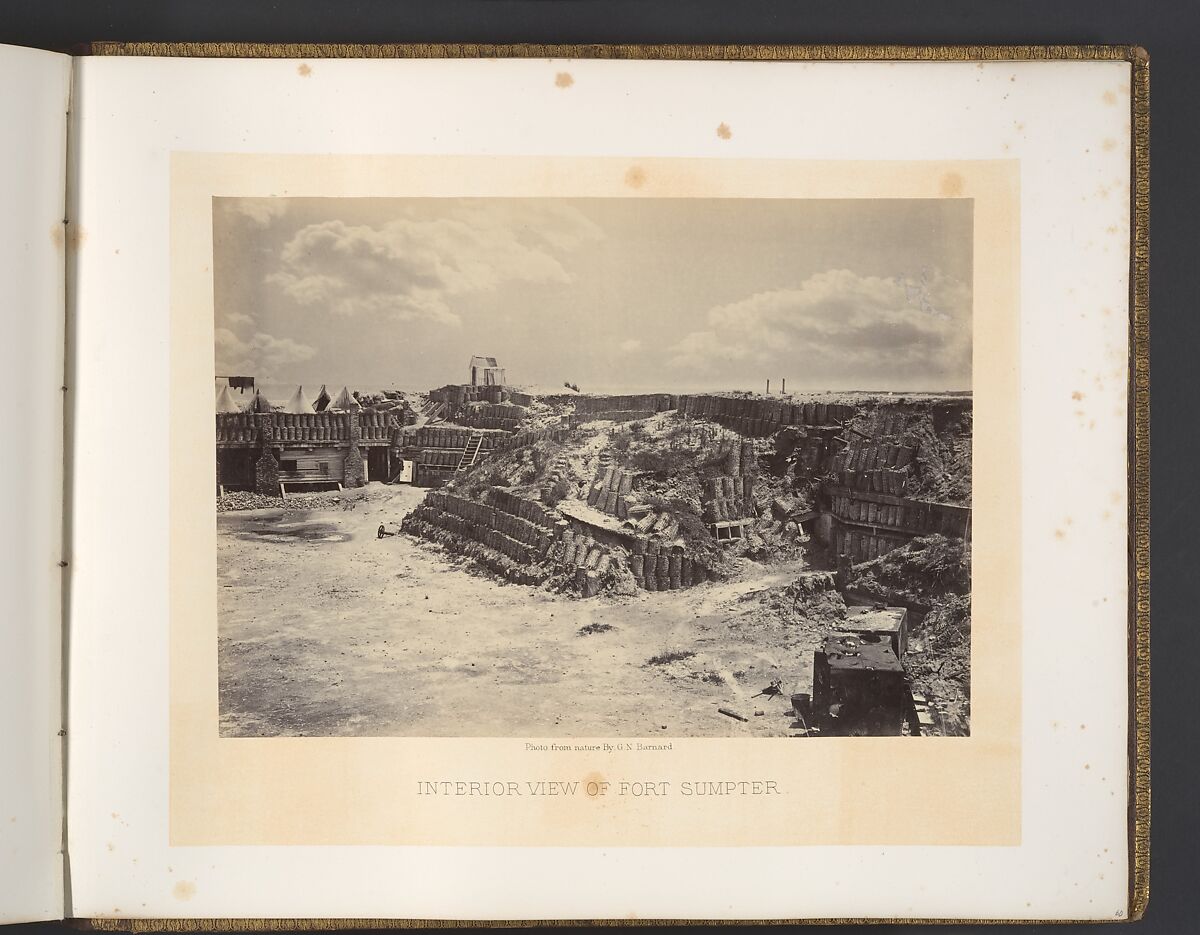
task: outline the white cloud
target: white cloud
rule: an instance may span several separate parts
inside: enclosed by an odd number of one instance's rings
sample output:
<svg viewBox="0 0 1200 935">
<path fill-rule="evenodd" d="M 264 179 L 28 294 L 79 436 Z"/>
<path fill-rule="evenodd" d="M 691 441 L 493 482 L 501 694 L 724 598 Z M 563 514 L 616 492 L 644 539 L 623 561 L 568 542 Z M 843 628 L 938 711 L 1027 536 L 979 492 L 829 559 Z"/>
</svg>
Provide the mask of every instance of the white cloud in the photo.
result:
<svg viewBox="0 0 1200 935">
<path fill-rule="evenodd" d="M 683 367 L 705 367 L 720 361 L 735 361 L 745 359 L 749 354 L 748 349 L 738 343 L 724 344 L 714 330 L 702 330 L 690 333 L 670 348 L 675 354 L 670 359 L 671 365 Z"/>
<path fill-rule="evenodd" d="M 956 376 L 969 374 L 971 343 L 971 297 L 969 287 L 934 270 L 915 280 L 863 276 L 841 268 L 813 275 L 797 288 L 763 292 L 707 311 L 705 328 L 690 333 L 670 348 L 669 362 L 676 367 L 721 370 L 734 363 L 791 365 L 792 369 L 830 373 L 842 368 L 875 374 L 882 379 L 899 376 Z"/>
<path fill-rule="evenodd" d="M 306 361 L 315 356 L 317 350 L 307 345 L 301 344 L 289 338 L 279 338 L 259 332 L 245 342 L 227 328 L 217 328 L 215 332 L 216 373 L 226 375 L 243 375 L 254 376 L 260 379 L 271 379 L 288 366 Z"/>
<path fill-rule="evenodd" d="M 643 345 L 641 339 L 631 338 L 620 343 L 619 350 L 625 353 L 633 353 L 641 350 Z"/>
<path fill-rule="evenodd" d="M 228 326 L 233 326 L 251 324 L 253 320 L 248 314 L 237 312 L 225 312 L 220 316 Z"/>
<path fill-rule="evenodd" d="M 264 228 L 270 225 L 273 220 L 286 214 L 288 210 L 289 201 L 285 198 L 271 197 L 259 197 L 255 198 L 231 198 L 221 199 L 222 205 L 251 221 L 256 226 Z"/>
<path fill-rule="evenodd" d="M 399 217 L 380 226 L 350 225 L 337 220 L 311 224 L 298 231 L 281 251 L 281 267 L 266 279 L 299 304 L 317 306 L 337 315 L 383 314 L 399 320 L 423 320 L 449 325 L 461 325 L 461 315 L 454 301 L 471 294 L 489 291 L 509 282 L 567 283 L 572 280 L 561 259 L 582 244 L 602 237 L 599 228 L 573 208 L 554 204 L 517 206 L 464 206 L 435 219 Z"/>
</svg>

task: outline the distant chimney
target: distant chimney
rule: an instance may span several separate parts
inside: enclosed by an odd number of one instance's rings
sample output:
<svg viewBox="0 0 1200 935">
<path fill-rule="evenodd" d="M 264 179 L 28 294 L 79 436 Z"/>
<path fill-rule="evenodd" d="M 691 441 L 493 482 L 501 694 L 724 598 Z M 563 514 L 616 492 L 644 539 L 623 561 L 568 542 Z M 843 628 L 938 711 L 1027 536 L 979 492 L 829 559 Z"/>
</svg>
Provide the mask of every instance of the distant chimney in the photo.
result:
<svg viewBox="0 0 1200 935">
<path fill-rule="evenodd" d="M 770 395 L 770 382 L 769 377 L 766 381 L 766 394 Z"/>
</svg>

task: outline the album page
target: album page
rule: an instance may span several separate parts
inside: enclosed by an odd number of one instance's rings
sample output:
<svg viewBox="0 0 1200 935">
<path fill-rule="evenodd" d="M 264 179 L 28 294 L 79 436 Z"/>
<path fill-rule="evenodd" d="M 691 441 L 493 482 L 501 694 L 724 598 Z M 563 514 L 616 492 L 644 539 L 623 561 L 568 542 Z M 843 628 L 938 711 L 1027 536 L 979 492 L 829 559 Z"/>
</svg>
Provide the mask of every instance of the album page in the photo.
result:
<svg viewBox="0 0 1200 935">
<path fill-rule="evenodd" d="M 4 596 L 0 620 L 0 738 L 4 765 L 0 772 L 0 923 L 61 918 L 63 912 L 62 667 L 62 514 L 64 438 L 63 418 L 64 292 L 68 229 L 65 225 L 67 114 L 70 84 L 69 56 L 0 45 L 0 206 L 0 281 L 2 285 L 0 364 L 12 397 L 0 416 L 5 442 L 0 448 L 0 467 L 9 489 L 0 502 L 0 583 Z"/>
<path fill-rule="evenodd" d="M 81 60 L 78 299 L 79 385 L 72 625 L 70 837 L 73 913 L 82 916 L 480 919 L 1123 918 L 1129 912 L 1127 484 L 1131 66 L 1128 61 L 856 63 L 551 60 L 274 60 L 100 58 Z"/>
</svg>

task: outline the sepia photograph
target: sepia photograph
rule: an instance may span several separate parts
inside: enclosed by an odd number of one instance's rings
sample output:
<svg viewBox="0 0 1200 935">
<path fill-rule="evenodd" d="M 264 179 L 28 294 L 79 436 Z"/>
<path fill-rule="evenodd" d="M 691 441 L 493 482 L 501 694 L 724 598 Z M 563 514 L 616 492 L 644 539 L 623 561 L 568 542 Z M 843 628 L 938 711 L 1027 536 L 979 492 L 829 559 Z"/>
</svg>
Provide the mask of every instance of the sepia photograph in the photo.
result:
<svg viewBox="0 0 1200 935">
<path fill-rule="evenodd" d="M 673 738 L 947 737 L 971 734 L 971 611 L 973 198 L 489 198 L 217 197 L 212 199 L 219 713 L 221 737 L 634 737 L 668 749 Z"/>
</svg>

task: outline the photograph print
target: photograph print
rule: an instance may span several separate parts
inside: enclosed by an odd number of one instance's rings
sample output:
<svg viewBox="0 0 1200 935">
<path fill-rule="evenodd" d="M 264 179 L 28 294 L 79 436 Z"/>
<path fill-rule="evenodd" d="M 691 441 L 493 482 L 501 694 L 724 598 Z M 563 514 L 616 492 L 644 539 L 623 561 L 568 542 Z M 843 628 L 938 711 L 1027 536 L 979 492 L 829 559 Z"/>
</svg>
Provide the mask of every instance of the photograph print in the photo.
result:
<svg viewBox="0 0 1200 935">
<path fill-rule="evenodd" d="M 669 747 L 673 738 L 945 737 L 971 733 L 971 596 L 973 209 L 972 199 L 532 198 L 213 198 L 215 474 L 220 736 L 630 738 Z"/>
</svg>

